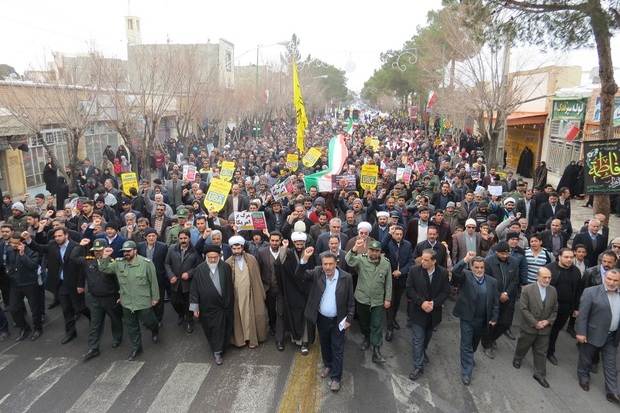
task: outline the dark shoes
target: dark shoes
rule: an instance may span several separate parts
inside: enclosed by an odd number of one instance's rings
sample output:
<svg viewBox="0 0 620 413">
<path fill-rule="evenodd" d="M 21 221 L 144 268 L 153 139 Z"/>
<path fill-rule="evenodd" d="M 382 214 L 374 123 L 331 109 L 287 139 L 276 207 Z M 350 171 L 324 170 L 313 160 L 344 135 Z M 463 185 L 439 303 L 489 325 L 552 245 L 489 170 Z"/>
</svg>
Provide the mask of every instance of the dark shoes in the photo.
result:
<svg viewBox="0 0 620 413">
<path fill-rule="evenodd" d="M 576 338 L 576 332 L 574 328 L 573 327 L 569 327 L 567 328 L 567 332 L 572 338 Z"/>
<path fill-rule="evenodd" d="M 393 331 L 389 330 L 388 330 L 385 335 L 385 339 L 387 342 L 391 342 L 393 338 Z"/>
<path fill-rule="evenodd" d="M 179 326 L 183 324 L 184 320 L 184 316 L 178 316 L 177 321 L 177 325 L 179 325 Z"/>
<path fill-rule="evenodd" d="M 268 334 L 270 335 L 268 336 L 275 336 L 275 331 L 274 329 L 270 327 L 269 330 Z"/>
<path fill-rule="evenodd" d="M 584 382 L 580 381 L 579 384 L 581 388 L 585 391 L 589 391 L 589 382 Z"/>
<path fill-rule="evenodd" d="M 364 336 L 362 343 L 360 344 L 360 348 L 362 351 L 366 351 L 369 347 L 370 343 L 369 342 L 369 337 Z"/>
<path fill-rule="evenodd" d="M 112 343 L 112 348 L 116 348 L 120 346 L 121 342 L 121 340 L 114 340 Z"/>
<path fill-rule="evenodd" d="M 276 346 L 279 351 L 284 351 L 284 343 L 280 341 L 276 341 Z"/>
<path fill-rule="evenodd" d="M 484 349 L 484 353 L 488 358 L 493 359 L 495 358 L 495 355 L 493 349 L 489 347 Z"/>
<path fill-rule="evenodd" d="M 51 309 L 59 305 L 60 304 L 59 300 L 56 299 L 52 301 L 47 307 L 49 309 Z"/>
<path fill-rule="evenodd" d="M 160 340 L 159 330 L 157 330 L 152 333 L 152 342 L 154 343 L 158 343 Z"/>
<path fill-rule="evenodd" d="M 192 333 L 194 330 L 194 325 L 192 321 L 191 323 L 187 323 L 186 328 L 186 332 L 188 333 Z"/>
<path fill-rule="evenodd" d="M 414 381 L 418 379 L 423 374 L 423 370 L 421 369 L 416 369 L 411 373 L 409 374 L 409 378 Z"/>
<path fill-rule="evenodd" d="M 424 353 L 423 362 L 425 363 L 429 363 L 429 361 L 430 361 L 428 356 L 427 355 L 425 351 Z"/>
<path fill-rule="evenodd" d="M 398 322 L 394 319 L 393 322 L 394 329 L 399 330 L 400 328 L 400 326 Z"/>
<path fill-rule="evenodd" d="M 545 388 L 549 388 L 550 387 L 548 381 L 547 383 L 546 379 L 535 375 L 533 377 L 541 386 Z"/>
<path fill-rule="evenodd" d="M 504 334 L 511 340 L 515 340 L 515 336 L 512 333 L 510 329 L 508 329 Z"/>
<path fill-rule="evenodd" d="M 133 361 L 137 359 L 139 355 L 143 352 L 142 348 L 140 346 L 140 348 L 132 350 L 128 358 L 128 361 Z"/>
<path fill-rule="evenodd" d="M 31 341 L 34 341 L 38 339 L 42 334 L 42 330 L 38 329 L 35 329 L 31 338 Z"/>
<path fill-rule="evenodd" d="M 89 351 L 82 356 L 84 361 L 87 361 L 91 359 L 100 355 L 100 353 L 98 349 L 89 349 Z"/>
<path fill-rule="evenodd" d="M 554 355 L 547 355 L 547 358 L 551 363 L 552 364 L 557 366 L 559 363 L 557 359 Z"/>
<path fill-rule="evenodd" d="M 519 369 L 520 369 L 521 365 L 521 360 L 515 359 L 514 358 L 512 364 L 514 368 Z"/>
<path fill-rule="evenodd" d="M 617 394 L 611 393 L 607 393 L 606 395 L 606 399 L 611 402 L 615 404 L 620 405 L 620 396 Z"/>
<path fill-rule="evenodd" d="M 406 322 L 406 327 L 411 327 L 412 325 L 412 323 L 409 317 L 407 317 Z"/>
<path fill-rule="evenodd" d="M 470 376 L 467 375 L 463 375 L 462 378 L 462 383 L 465 385 L 470 385 L 471 381 L 471 380 Z"/>
<path fill-rule="evenodd" d="M 67 334 L 65 335 L 61 341 L 61 344 L 66 344 L 73 340 L 73 339 L 77 337 L 77 333 L 73 332 L 75 333 Z"/>
<path fill-rule="evenodd" d="M 381 355 L 380 350 L 380 346 L 373 346 L 373 349 L 372 362 L 377 363 L 383 363 L 387 360 Z"/>
<path fill-rule="evenodd" d="M 21 330 L 21 334 L 17 337 L 15 341 L 18 342 L 22 341 L 30 334 L 31 330 L 30 328 L 29 328 Z"/>
<path fill-rule="evenodd" d="M 307 355 L 309 354 L 309 350 L 308 345 L 307 343 L 302 343 L 301 347 L 301 351 L 300 349 L 302 355 Z"/>
<path fill-rule="evenodd" d="M 215 358 L 215 362 L 217 365 L 221 365 L 223 363 L 223 359 L 221 355 L 222 354 L 218 354 L 214 356 Z"/>
</svg>

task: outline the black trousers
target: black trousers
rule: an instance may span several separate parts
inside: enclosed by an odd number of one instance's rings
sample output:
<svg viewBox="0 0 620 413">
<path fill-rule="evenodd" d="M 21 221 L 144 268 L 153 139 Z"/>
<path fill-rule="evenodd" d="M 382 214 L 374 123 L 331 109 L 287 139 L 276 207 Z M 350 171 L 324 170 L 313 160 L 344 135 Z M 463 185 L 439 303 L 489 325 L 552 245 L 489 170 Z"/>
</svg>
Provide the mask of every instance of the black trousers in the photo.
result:
<svg viewBox="0 0 620 413">
<path fill-rule="evenodd" d="M 70 335 L 76 333 L 75 322 L 75 316 L 78 314 L 82 314 L 90 320 L 91 319 L 90 310 L 85 303 L 85 298 L 84 294 L 78 294 L 76 290 L 70 291 L 66 287 L 64 282 L 60 281 L 58 289 L 58 297 L 63 313 L 65 324 L 65 334 Z"/>
<path fill-rule="evenodd" d="M 572 311 L 568 310 L 569 311 L 564 310 L 562 311 L 558 311 L 556 320 L 552 326 L 552 328 L 549 339 L 549 345 L 547 351 L 547 355 L 551 356 L 555 354 L 555 344 L 558 338 L 560 332 L 563 328 L 567 321 L 570 317 Z"/>
<path fill-rule="evenodd" d="M 390 307 L 386 311 L 387 326 L 387 330 L 393 331 L 394 327 L 394 321 L 396 317 L 397 312 L 400 306 L 401 299 L 403 294 L 406 290 L 406 286 L 401 286 L 394 282 L 395 281 L 393 278 L 392 295 L 392 299 Z"/>
<path fill-rule="evenodd" d="M 185 322 L 193 322 L 193 312 L 189 311 L 189 292 L 182 292 L 181 286 L 179 286 L 177 291 L 173 291 L 171 297 L 170 301 L 174 309 L 178 315 L 183 317 Z"/>
<path fill-rule="evenodd" d="M 271 286 L 266 293 L 266 301 L 268 313 L 269 325 L 270 329 L 275 330 L 275 337 L 276 341 L 283 341 L 284 337 L 284 305 L 283 296 L 278 287 Z"/>
<path fill-rule="evenodd" d="M 165 283 L 161 282 L 158 283 L 159 291 L 159 300 L 157 304 L 153 307 L 154 312 L 158 322 L 161 322 L 163 318 L 164 314 L 164 309 L 165 299 L 164 301 L 165 293 Z"/>
<path fill-rule="evenodd" d="M 40 288 L 38 284 L 30 284 L 32 285 L 20 286 L 12 285 L 10 292 L 11 313 L 15 322 L 20 329 L 25 330 L 30 328 L 30 327 L 25 318 L 25 312 L 23 304 L 24 297 L 26 297 L 31 310 L 33 326 L 35 330 L 42 330 L 41 314 L 40 299 L 39 301 Z"/>
</svg>

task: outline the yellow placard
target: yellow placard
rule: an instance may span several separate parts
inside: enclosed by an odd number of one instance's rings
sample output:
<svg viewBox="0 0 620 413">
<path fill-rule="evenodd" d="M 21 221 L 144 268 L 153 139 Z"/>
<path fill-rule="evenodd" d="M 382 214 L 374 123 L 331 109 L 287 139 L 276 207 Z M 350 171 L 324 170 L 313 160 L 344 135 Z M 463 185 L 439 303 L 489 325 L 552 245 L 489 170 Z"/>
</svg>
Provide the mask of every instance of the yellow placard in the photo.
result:
<svg viewBox="0 0 620 413">
<path fill-rule="evenodd" d="M 378 175 L 378 165 L 374 165 L 364 164 L 361 169 L 360 184 L 362 188 L 367 189 L 374 189 L 377 187 Z"/>
<path fill-rule="evenodd" d="M 231 181 L 233 177 L 235 169 L 235 162 L 233 161 L 224 161 L 221 168 L 220 175 L 220 179 L 227 181 Z"/>
<path fill-rule="evenodd" d="M 302 162 L 306 167 L 310 167 L 314 166 L 322 154 L 322 150 L 319 148 L 313 147 L 308 150 L 308 151 L 305 155 L 302 160 Z"/>
<path fill-rule="evenodd" d="M 137 174 L 134 172 L 128 172 L 126 173 L 122 173 L 121 176 L 121 182 L 123 189 L 123 193 L 126 195 L 130 196 L 130 192 L 129 191 L 131 187 L 135 188 L 137 192 L 139 189 L 137 177 Z"/>
<path fill-rule="evenodd" d="M 204 205 L 207 210 L 219 211 L 224 207 L 226 200 L 231 188 L 232 183 L 217 178 L 213 178 L 203 202 Z"/>
<path fill-rule="evenodd" d="M 372 138 L 370 142 L 370 146 L 374 149 L 373 150 L 377 151 L 379 147 L 379 139 L 373 138 Z"/>
<path fill-rule="evenodd" d="M 286 166 L 289 170 L 294 171 L 298 170 L 299 162 L 299 155 L 297 154 L 287 154 L 286 162 Z"/>
<path fill-rule="evenodd" d="M 371 146 L 372 137 L 366 137 L 364 140 L 364 145 L 367 146 Z"/>
</svg>

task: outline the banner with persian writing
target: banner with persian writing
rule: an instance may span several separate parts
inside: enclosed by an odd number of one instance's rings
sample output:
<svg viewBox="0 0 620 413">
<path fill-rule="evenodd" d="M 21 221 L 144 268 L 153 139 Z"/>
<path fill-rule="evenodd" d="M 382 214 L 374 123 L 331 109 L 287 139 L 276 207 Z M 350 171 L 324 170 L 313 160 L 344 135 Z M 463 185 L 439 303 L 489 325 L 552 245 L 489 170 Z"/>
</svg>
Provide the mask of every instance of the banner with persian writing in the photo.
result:
<svg viewBox="0 0 620 413">
<path fill-rule="evenodd" d="M 620 194 L 620 140 L 611 140 L 607 141 L 590 141 L 584 142 L 584 156 L 585 160 L 584 171 L 584 180 L 585 194 L 592 195 L 603 195 Z"/>
</svg>

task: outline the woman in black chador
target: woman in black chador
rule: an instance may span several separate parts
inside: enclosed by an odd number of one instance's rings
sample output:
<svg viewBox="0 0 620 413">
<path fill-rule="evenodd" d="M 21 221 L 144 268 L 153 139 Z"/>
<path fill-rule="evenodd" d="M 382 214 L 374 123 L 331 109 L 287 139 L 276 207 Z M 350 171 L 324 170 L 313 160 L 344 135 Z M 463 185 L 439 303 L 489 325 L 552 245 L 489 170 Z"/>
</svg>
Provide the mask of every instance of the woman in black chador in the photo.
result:
<svg viewBox="0 0 620 413">
<path fill-rule="evenodd" d="M 555 191 L 559 193 L 560 188 L 566 187 L 570 189 L 571 196 L 576 196 L 581 194 L 577 192 L 577 183 L 581 168 L 575 161 L 571 161 L 569 165 L 565 169 Z"/>
<path fill-rule="evenodd" d="M 517 173 L 525 178 L 532 178 L 532 170 L 534 158 L 533 153 L 529 147 L 525 147 L 520 156 L 517 168 Z"/>
<path fill-rule="evenodd" d="M 547 183 L 547 178 L 548 170 L 546 166 L 546 162 L 541 161 L 539 165 L 536 169 L 534 173 L 533 184 L 533 188 L 538 188 L 540 191 Z"/>
</svg>

